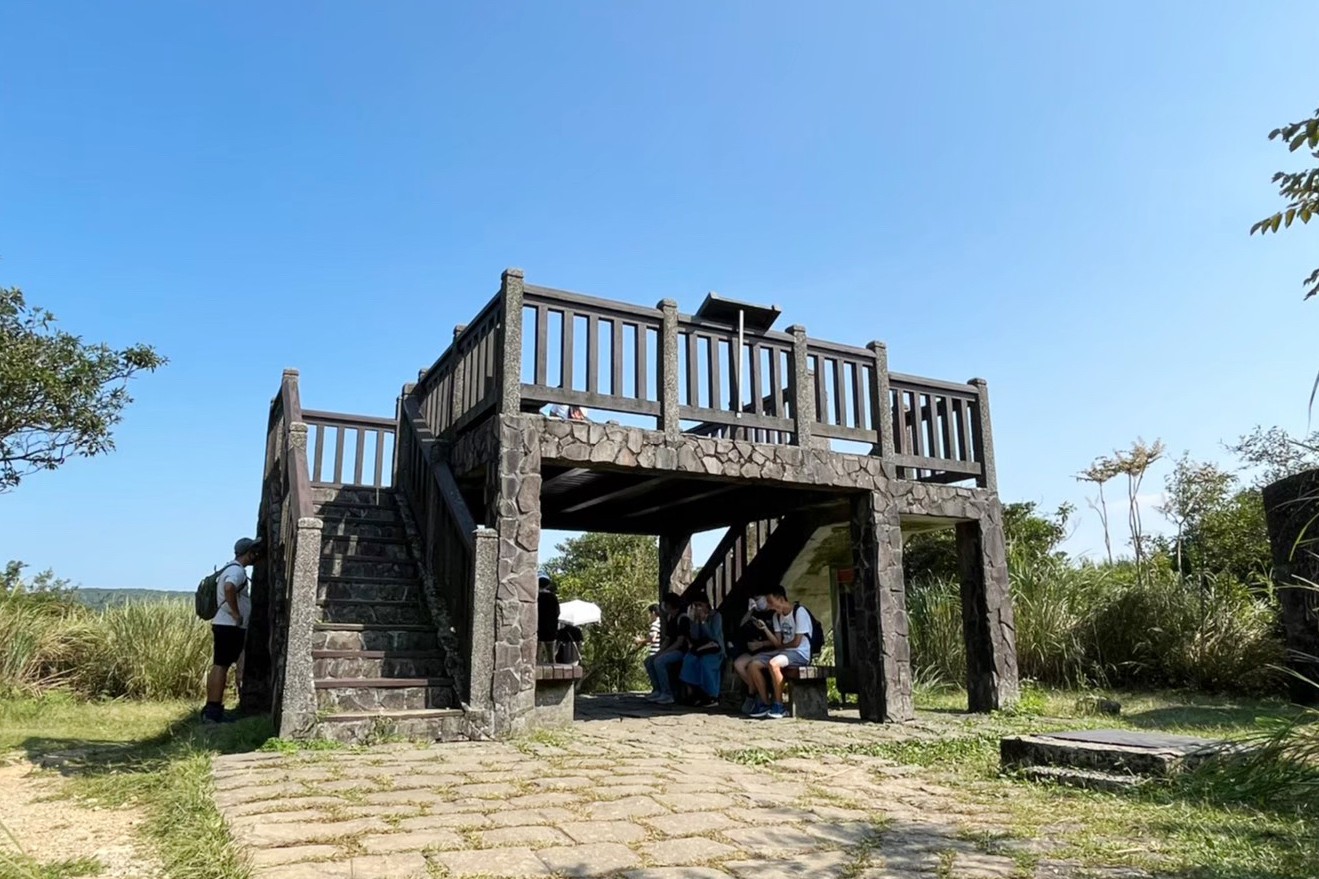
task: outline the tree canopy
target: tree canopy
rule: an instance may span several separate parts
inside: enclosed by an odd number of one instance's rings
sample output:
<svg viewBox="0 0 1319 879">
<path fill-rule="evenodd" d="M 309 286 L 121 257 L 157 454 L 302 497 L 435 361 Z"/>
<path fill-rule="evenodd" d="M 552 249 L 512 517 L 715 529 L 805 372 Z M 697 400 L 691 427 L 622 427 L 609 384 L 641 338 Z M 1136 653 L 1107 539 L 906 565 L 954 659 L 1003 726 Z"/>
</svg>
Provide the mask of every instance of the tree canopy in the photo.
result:
<svg viewBox="0 0 1319 879">
<path fill-rule="evenodd" d="M 84 342 L 79 336 L 56 329 L 53 313 L 27 304 L 20 289 L 0 287 L 0 493 L 13 489 L 30 473 L 58 468 L 70 458 L 96 456 L 114 448 L 112 432 L 132 398 L 127 394 L 127 382 L 140 372 L 156 370 L 168 361 L 148 345 L 138 344 L 116 350 L 105 344 Z"/>
<path fill-rule="evenodd" d="M 1265 234 L 1290 227 L 1297 219 L 1306 225 L 1315 215 L 1319 215 L 1319 166 L 1290 172 L 1279 171 L 1273 175 L 1272 182 L 1278 186 L 1279 194 L 1287 203 L 1283 209 L 1253 224 L 1250 232 Z M 1319 108 L 1311 117 L 1279 127 L 1270 132 L 1269 139 L 1284 142 L 1289 152 L 1294 153 L 1304 147 L 1314 159 L 1319 160 Z M 1319 268 L 1316 268 L 1304 281 L 1306 300 L 1319 293 Z"/>
</svg>

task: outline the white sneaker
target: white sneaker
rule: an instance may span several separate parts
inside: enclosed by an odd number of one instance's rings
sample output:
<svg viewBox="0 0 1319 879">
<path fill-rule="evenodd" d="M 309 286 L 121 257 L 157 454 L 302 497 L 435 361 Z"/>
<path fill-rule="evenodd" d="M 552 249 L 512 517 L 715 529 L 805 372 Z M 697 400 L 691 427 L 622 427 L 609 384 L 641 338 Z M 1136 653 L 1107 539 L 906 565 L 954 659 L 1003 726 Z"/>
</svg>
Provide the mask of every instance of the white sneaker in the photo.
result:
<svg viewBox="0 0 1319 879">
<path fill-rule="evenodd" d="M 664 705 L 674 704 L 675 700 L 673 696 L 669 694 L 663 694 L 653 701 L 657 704 Z"/>
</svg>

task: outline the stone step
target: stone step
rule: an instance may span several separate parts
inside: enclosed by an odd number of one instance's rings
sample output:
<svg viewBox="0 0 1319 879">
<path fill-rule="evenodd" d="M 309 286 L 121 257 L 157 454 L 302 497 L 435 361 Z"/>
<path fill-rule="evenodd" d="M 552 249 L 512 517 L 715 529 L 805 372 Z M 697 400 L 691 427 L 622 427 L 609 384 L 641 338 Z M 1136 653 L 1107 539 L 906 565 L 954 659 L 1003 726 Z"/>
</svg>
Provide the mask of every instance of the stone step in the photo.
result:
<svg viewBox="0 0 1319 879">
<path fill-rule="evenodd" d="M 409 678 L 429 678 L 442 676 L 444 671 L 444 655 L 439 651 L 333 650 L 312 650 L 313 674 L 318 679 Z"/>
<path fill-rule="evenodd" d="M 314 682 L 318 709 L 331 712 L 370 712 L 432 709 L 453 707 L 455 700 L 452 680 L 445 678 L 361 678 L 357 679 L 319 679 Z"/>
<path fill-rule="evenodd" d="M 1115 792 L 1132 790 L 1150 782 L 1148 777 L 1121 774 L 1091 770 L 1085 770 L 1056 766 L 1029 766 L 1020 770 L 1019 774 L 1026 779 L 1037 782 L 1050 783 L 1091 790 Z"/>
<path fill-rule="evenodd" d="M 322 534 L 323 540 L 340 539 L 383 539 L 400 540 L 406 537 L 406 529 L 400 518 L 328 517 L 319 513 L 323 523 Z"/>
<path fill-rule="evenodd" d="M 348 744 L 362 744 L 387 738 L 401 738 L 417 742 L 458 741 L 466 738 L 466 724 L 462 709 L 424 709 L 414 711 L 342 712 L 323 717 L 318 724 L 317 732 L 320 737 Z"/>
<path fill-rule="evenodd" d="M 396 506 L 392 505 L 386 506 L 328 501 L 313 505 L 318 516 L 324 520 L 338 521 L 342 520 L 387 522 L 400 521 L 400 516 Z"/>
<path fill-rule="evenodd" d="M 1212 740 L 1155 732 L 1124 730 L 1083 730 L 1003 737 L 1000 741 L 1000 761 L 1003 768 L 1021 768 L 1035 766 L 1049 766 L 1117 774 L 1158 777 L 1168 776 L 1193 767 L 1220 749 L 1222 744 Z"/>
<path fill-rule="evenodd" d="M 438 649 L 437 633 L 433 626 L 425 624 L 397 625 L 317 622 L 312 633 L 312 650 L 364 651 L 433 651 Z"/>
<path fill-rule="evenodd" d="M 321 555 L 319 572 L 323 576 L 347 578 L 351 577 L 385 579 L 416 580 L 417 570 L 415 563 L 409 560 L 396 560 L 370 556 L 333 556 Z"/>
<path fill-rule="evenodd" d="M 330 503 L 393 508 L 395 501 L 393 489 L 357 486 L 333 486 L 312 484 L 313 503 L 318 504 Z"/>
<path fill-rule="evenodd" d="M 388 602 L 352 599 L 339 600 L 323 599 L 317 602 L 320 609 L 320 620 L 329 623 L 370 623 L 388 625 L 412 625 L 423 624 L 426 619 L 423 609 L 418 601 L 400 601 Z"/>
<path fill-rule="evenodd" d="M 330 534 L 323 534 L 322 547 L 322 556 L 347 556 L 407 561 L 411 559 L 407 540 L 401 537 L 378 537 L 371 535 L 352 534 L 348 535 Z"/>
<path fill-rule="evenodd" d="M 339 577 L 322 575 L 318 580 L 317 597 L 318 601 L 348 601 L 407 602 L 418 603 L 420 599 L 420 588 L 415 581 L 395 578 Z"/>
</svg>

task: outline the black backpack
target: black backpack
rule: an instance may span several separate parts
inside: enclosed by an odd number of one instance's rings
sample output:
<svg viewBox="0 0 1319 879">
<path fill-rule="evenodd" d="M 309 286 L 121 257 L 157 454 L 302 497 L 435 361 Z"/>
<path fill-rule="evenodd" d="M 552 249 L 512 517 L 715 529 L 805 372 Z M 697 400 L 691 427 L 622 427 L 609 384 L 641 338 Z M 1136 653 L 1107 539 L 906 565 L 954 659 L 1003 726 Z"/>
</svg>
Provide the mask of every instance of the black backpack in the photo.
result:
<svg viewBox="0 0 1319 879">
<path fill-rule="evenodd" d="M 196 590 L 195 597 L 195 611 L 198 618 L 204 621 L 212 621 L 219 611 L 218 584 L 221 574 L 236 563 L 231 561 L 201 580 Z"/>
<path fill-rule="evenodd" d="M 811 623 L 810 646 L 811 657 L 814 658 L 819 655 L 823 648 L 824 644 L 825 634 L 822 626 L 820 622 L 811 611 L 807 608 L 807 612 Z M 801 602 L 794 602 L 794 615 L 797 608 L 802 608 Z"/>
</svg>

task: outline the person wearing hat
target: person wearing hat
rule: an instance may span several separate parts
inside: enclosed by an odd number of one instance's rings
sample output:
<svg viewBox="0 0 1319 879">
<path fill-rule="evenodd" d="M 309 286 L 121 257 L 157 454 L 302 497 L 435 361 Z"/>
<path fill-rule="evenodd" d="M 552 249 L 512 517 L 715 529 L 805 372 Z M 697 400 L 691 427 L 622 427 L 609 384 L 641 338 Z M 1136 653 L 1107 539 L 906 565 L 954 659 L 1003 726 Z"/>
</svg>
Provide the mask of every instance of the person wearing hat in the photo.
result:
<svg viewBox="0 0 1319 879">
<path fill-rule="evenodd" d="M 213 638 L 213 664 L 207 679 L 207 701 L 202 713 L 202 723 L 224 723 L 223 702 L 229 668 L 238 661 L 244 650 L 247 626 L 250 621 L 251 600 L 246 567 L 257 560 L 259 549 L 257 541 L 242 537 L 234 544 L 234 557 L 221 571 L 217 580 L 217 592 L 218 610 L 211 623 Z"/>
<path fill-rule="evenodd" d="M 546 571 L 542 570 L 538 572 L 538 664 L 554 664 L 557 651 L 557 637 L 559 625 L 560 603 L 557 594 L 557 586 Z"/>
</svg>

